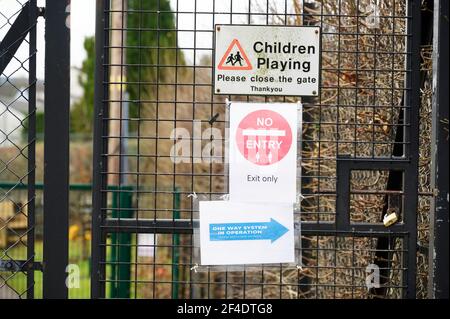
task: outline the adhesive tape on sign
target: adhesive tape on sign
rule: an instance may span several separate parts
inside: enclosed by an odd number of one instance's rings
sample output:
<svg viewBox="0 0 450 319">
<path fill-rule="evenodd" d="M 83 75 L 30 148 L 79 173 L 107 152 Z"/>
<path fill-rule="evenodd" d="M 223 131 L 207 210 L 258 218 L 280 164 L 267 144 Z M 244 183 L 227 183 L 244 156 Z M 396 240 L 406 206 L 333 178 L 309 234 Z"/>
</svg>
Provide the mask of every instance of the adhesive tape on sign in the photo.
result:
<svg viewBox="0 0 450 319">
<path fill-rule="evenodd" d="M 277 112 L 269 110 L 259 110 L 248 114 L 243 118 L 238 127 L 236 135 L 236 140 L 237 146 L 241 154 L 249 161 L 257 165 L 272 165 L 282 160 L 288 153 L 292 144 L 292 132 L 287 120 Z"/>
</svg>

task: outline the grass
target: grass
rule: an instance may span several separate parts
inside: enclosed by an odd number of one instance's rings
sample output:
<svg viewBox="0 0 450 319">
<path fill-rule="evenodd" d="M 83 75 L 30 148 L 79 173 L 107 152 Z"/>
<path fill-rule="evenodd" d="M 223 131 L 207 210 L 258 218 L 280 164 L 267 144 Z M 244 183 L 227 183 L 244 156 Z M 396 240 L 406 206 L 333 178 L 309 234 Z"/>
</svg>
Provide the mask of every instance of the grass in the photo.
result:
<svg viewBox="0 0 450 319">
<path fill-rule="evenodd" d="M 80 278 L 79 284 L 79 288 L 69 288 L 69 299 L 81 299 L 90 297 L 90 260 L 82 255 L 83 244 L 90 248 L 90 241 L 74 240 L 69 242 L 69 259 L 70 263 L 78 265 Z M 1 285 L 6 278 L 7 285 L 16 291 L 22 298 L 26 298 L 26 273 L 20 272 L 16 273 L 4 272 L 0 272 L 2 278 L 0 283 Z M 14 247 L 9 249 L 6 253 L 2 252 L 2 259 L 10 259 L 24 260 L 26 257 L 26 246 L 19 244 Z M 42 298 L 42 271 L 35 271 L 35 277 L 34 290 L 35 298 Z M 43 246 L 42 241 L 35 241 L 35 247 L 36 261 L 42 261 L 42 256 Z"/>
</svg>

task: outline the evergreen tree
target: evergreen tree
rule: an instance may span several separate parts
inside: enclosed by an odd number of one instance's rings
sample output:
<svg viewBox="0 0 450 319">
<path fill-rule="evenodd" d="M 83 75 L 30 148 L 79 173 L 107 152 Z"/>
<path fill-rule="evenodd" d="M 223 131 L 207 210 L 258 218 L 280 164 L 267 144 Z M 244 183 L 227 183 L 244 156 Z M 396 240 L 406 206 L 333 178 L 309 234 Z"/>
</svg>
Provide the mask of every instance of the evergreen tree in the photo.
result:
<svg viewBox="0 0 450 319">
<path fill-rule="evenodd" d="M 127 63 L 129 66 L 127 69 L 127 80 L 130 84 L 127 87 L 130 101 L 134 101 L 154 99 L 156 90 L 154 83 L 169 81 L 173 84 L 173 76 L 176 71 L 175 64 L 179 65 L 184 64 L 184 58 L 182 52 L 177 49 L 175 18 L 171 10 L 169 0 L 128 0 L 128 8 L 127 25 L 129 32 L 127 32 Z M 130 103 L 130 117 L 137 117 L 138 108 L 138 104 Z M 174 67 L 161 67 L 169 65 Z"/>
<path fill-rule="evenodd" d="M 83 61 L 81 71 L 77 80 L 83 90 L 83 96 L 72 106 L 70 127 L 72 133 L 78 133 L 91 134 L 93 130 L 94 99 L 94 91 L 95 83 L 94 79 L 95 63 L 95 48 L 94 37 L 86 37 L 84 41 L 84 48 L 87 55 L 85 60 Z"/>
<path fill-rule="evenodd" d="M 127 21 L 126 41 L 127 45 L 126 52 L 127 76 L 129 100 L 134 101 L 154 99 L 155 85 L 148 84 L 166 80 L 176 72 L 176 68 L 157 67 L 157 65 L 176 65 L 177 55 L 178 50 L 178 64 L 184 64 L 184 58 L 182 53 L 177 49 L 174 13 L 171 12 L 169 0 L 128 0 Z M 71 112 L 71 133 L 77 133 L 92 134 L 93 128 L 94 93 L 95 50 L 94 37 L 87 37 L 84 42 L 84 46 L 87 56 L 83 62 L 78 81 L 84 92 L 80 100 L 74 103 Z M 137 117 L 139 104 L 130 102 L 130 117 Z"/>
</svg>

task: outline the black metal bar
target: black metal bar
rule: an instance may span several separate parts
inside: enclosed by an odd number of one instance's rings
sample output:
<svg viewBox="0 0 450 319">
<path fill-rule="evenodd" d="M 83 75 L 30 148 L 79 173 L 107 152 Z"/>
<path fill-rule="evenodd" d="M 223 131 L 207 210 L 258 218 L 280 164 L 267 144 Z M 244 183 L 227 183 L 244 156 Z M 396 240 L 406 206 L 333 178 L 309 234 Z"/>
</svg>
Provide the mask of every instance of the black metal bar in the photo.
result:
<svg viewBox="0 0 450 319">
<path fill-rule="evenodd" d="M 389 277 L 391 258 L 388 248 L 392 245 L 394 239 L 390 236 L 386 236 L 378 238 L 377 245 L 377 251 L 375 254 L 374 262 L 380 269 L 380 288 L 373 288 L 374 296 L 384 298 L 387 292 L 387 285 L 389 281 Z M 404 153 L 404 146 L 403 144 L 405 136 L 404 132 L 405 128 L 403 127 L 405 110 L 402 108 L 399 112 L 394 140 L 396 144 L 394 144 L 392 152 L 392 157 L 403 157 Z M 404 170 L 402 171 L 390 166 L 386 190 L 389 191 L 403 191 Z M 381 223 L 385 215 L 390 207 L 390 196 L 386 194 L 384 197 L 384 202 L 380 218 Z M 403 207 L 397 207 L 397 214 L 401 214 Z M 403 166 L 405 167 L 410 164 L 408 163 Z M 402 100 L 404 106 L 404 96 Z"/>
<path fill-rule="evenodd" d="M 66 23 L 69 0 L 47 0 L 45 13 L 46 21 L 46 31 L 45 35 L 46 45 L 45 70 L 45 109 L 44 170 L 44 235 L 43 258 L 44 262 L 43 283 L 43 298 L 64 299 L 68 296 L 66 284 L 66 268 L 68 264 L 68 232 L 69 158 L 69 122 L 70 100 L 70 31 Z"/>
<path fill-rule="evenodd" d="M 133 233 L 138 231 L 141 233 L 175 233 L 192 234 L 194 228 L 198 227 L 198 220 L 182 219 L 175 220 L 169 219 L 141 219 L 137 220 L 132 218 L 123 218 L 119 219 L 106 219 L 100 227 L 102 231 L 106 233 L 129 232 Z M 311 232 L 315 231 L 331 233 L 338 231 L 350 232 L 354 233 L 359 232 L 368 233 L 373 232 L 377 232 L 381 234 L 397 234 L 406 232 L 409 229 L 403 224 L 399 223 L 387 228 L 382 224 L 358 223 L 353 223 L 346 228 L 336 228 L 335 223 L 331 222 L 323 222 L 319 223 L 311 222 L 302 222 L 301 229 L 307 231 Z"/>
<path fill-rule="evenodd" d="M 323 222 L 319 224 L 311 222 L 302 222 L 302 230 L 310 231 L 314 230 L 321 231 L 327 231 L 329 232 L 334 230 L 352 232 L 377 232 L 386 234 L 404 232 L 407 230 L 404 224 L 399 224 L 393 225 L 387 228 L 382 224 L 360 223 L 351 223 L 348 228 L 344 228 L 340 229 L 335 227 L 334 224 L 328 223 L 323 223 Z"/>
<path fill-rule="evenodd" d="M 93 169 L 93 201 L 92 224 L 91 260 L 92 265 L 91 280 L 91 298 L 104 298 L 105 294 L 105 267 L 104 263 L 106 255 L 105 249 L 101 245 L 106 242 L 106 236 L 101 227 L 104 218 L 102 208 L 106 206 L 106 192 L 101 191 L 107 187 L 101 172 L 107 170 L 107 157 L 102 156 L 102 152 L 107 149 L 106 140 L 101 137 L 106 135 L 108 127 L 104 125 L 103 118 L 108 117 L 108 111 L 103 102 L 106 98 L 107 90 L 107 75 L 108 71 L 104 66 L 108 58 L 104 48 L 108 43 L 108 34 L 104 31 L 104 27 L 108 26 L 108 15 L 104 10 L 109 7 L 109 1 L 97 0 L 96 5 L 96 17 L 95 48 L 96 55 L 95 64 L 95 83 L 94 128 Z"/>
<path fill-rule="evenodd" d="M 26 2 L 23 7 L 21 11 L 12 25 L 3 39 L 0 44 L 0 74 L 4 72 L 5 69 L 28 34 L 30 30 L 30 26 L 33 26 L 35 23 L 35 19 L 31 20 L 29 19 L 37 13 L 33 12 L 30 12 L 30 2 Z M 33 10 L 31 11 L 36 11 L 36 5 L 31 4 Z"/>
<path fill-rule="evenodd" d="M 405 135 L 406 141 L 409 141 L 409 148 L 406 149 L 405 155 L 410 161 L 410 166 L 405 170 L 404 190 L 407 195 L 404 208 L 404 222 L 407 226 L 409 230 L 409 235 L 407 245 L 409 251 L 404 261 L 404 267 L 407 268 L 406 289 L 406 298 L 416 298 L 416 266 L 417 252 L 417 214 L 418 192 L 419 133 L 419 114 L 421 101 L 420 96 L 421 83 L 420 78 L 420 52 L 422 24 L 421 23 L 421 0 L 414 0 L 409 2 L 408 11 L 412 15 L 407 24 L 408 31 L 416 36 L 408 39 L 407 48 L 408 52 L 411 52 L 407 60 L 407 68 L 413 70 L 406 77 L 406 86 L 412 88 L 408 95 L 406 93 L 405 104 L 413 106 L 407 114 L 409 113 L 410 130 L 405 130 Z M 409 118 L 405 115 L 405 122 Z"/>
<path fill-rule="evenodd" d="M 38 262 L 31 262 L 27 259 L 28 260 L 0 260 L 0 271 L 11 272 L 21 272 L 34 273 L 35 270 L 42 271 L 42 263 Z M 34 290 L 34 286 L 33 281 L 31 285 L 28 283 L 26 284 L 30 286 L 26 287 L 30 289 L 27 293 L 27 298 L 30 299 L 34 296 L 29 292 Z M 27 279 L 28 280 L 28 276 Z"/>
<path fill-rule="evenodd" d="M 123 218 L 119 219 L 106 219 L 101 227 L 102 231 L 107 233 L 111 233 L 124 232 L 129 232 L 133 233 L 137 232 L 142 233 L 177 233 L 192 234 L 195 222 L 188 219 L 183 220 L 161 219 L 156 220 L 152 219 L 141 219 L 137 220 L 132 218 Z"/>
<path fill-rule="evenodd" d="M 310 114 L 315 111 L 313 106 L 320 103 L 320 92 L 319 94 L 319 98 L 313 97 L 302 97 L 301 101 L 303 106 L 302 125 L 305 125 L 305 123 L 312 122 L 314 118 Z M 308 12 L 308 9 L 314 11 L 321 10 L 319 3 L 302 0 L 303 9 L 302 10 L 303 25 L 309 26 L 311 25 L 315 26 L 319 25 Z M 301 173 L 301 189 L 300 191 L 302 195 L 309 195 L 312 191 L 305 185 L 310 185 L 313 179 L 310 171 L 300 165 Z M 302 255 L 302 259 L 309 260 L 313 260 L 313 250 L 310 249 L 312 237 L 307 238 L 303 235 L 301 239 Z M 301 276 L 299 279 L 299 290 L 304 293 L 311 289 L 312 279 L 310 276 Z M 302 144 L 300 151 L 301 153 L 303 149 L 308 147 L 307 143 L 304 143 L 303 141 L 313 139 L 314 135 L 314 128 L 311 126 L 306 126 L 307 130 L 303 130 L 302 138 Z M 308 208 L 318 206 L 318 198 L 304 198 L 301 202 L 303 212 L 308 210 Z M 316 112 L 319 112 L 319 118 L 321 111 L 321 106 Z M 320 171 L 319 169 L 318 175 L 320 175 Z M 320 149 L 320 144 L 318 148 Z"/>
<path fill-rule="evenodd" d="M 386 159 L 375 161 L 371 159 L 352 159 L 340 157 L 338 159 L 340 163 L 346 163 L 345 166 L 340 166 L 345 169 L 345 168 L 355 170 L 387 170 L 391 169 L 402 170 L 406 169 L 409 165 L 410 161 L 405 159 L 393 160 L 388 160 Z"/>
<path fill-rule="evenodd" d="M 431 186 L 436 193 L 435 197 L 431 202 L 431 239 L 430 260 L 429 297 L 434 298 L 449 298 L 449 201 L 448 197 L 449 191 L 449 172 L 448 168 L 449 150 L 448 146 L 449 128 L 449 100 L 448 95 L 449 75 L 448 71 L 449 63 L 448 59 L 449 55 L 449 1 L 434 0 L 434 28 L 433 51 L 433 84 L 432 135 L 432 155 Z"/>
<path fill-rule="evenodd" d="M 337 183 L 336 187 L 337 191 L 336 206 L 336 229 L 344 229 L 349 227 L 350 221 L 350 167 L 353 162 L 347 161 L 340 161 L 338 157 L 337 166 Z"/>
<path fill-rule="evenodd" d="M 27 213 L 28 232 L 27 233 L 27 260 L 32 266 L 35 262 L 35 207 L 36 188 L 35 183 L 35 151 L 36 129 L 36 71 L 36 55 L 37 51 L 36 44 L 36 27 L 37 19 L 36 0 L 31 0 L 26 4 L 30 6 L 29 15 L 30 33 L 29 40 L 29 72 L 28 105 L 28 165 L 27 188 L 28 192 Z M 27 273 L 27 299 L 34 299 L 34 271 L 30 269 Z"/>
</svg>

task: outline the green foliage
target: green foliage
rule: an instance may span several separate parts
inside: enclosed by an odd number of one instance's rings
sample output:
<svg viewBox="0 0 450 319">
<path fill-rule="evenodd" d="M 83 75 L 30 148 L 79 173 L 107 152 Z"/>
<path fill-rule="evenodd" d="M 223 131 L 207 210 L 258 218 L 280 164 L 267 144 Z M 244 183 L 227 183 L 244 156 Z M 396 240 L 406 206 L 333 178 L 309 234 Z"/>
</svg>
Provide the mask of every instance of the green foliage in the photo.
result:
<svg viewBox="0 0 450 319">
<path fill-rule="evenodd" d="M 84 41 L 84 46 L 87 56 L 82 65 L 81 71 L 78 77 L 78 82 L 83 89 L 83 94 L 80 100 L 79 100 L 72 105 L 70 127 L 72 133 L 78 133 L 91 134 L 93 130 L 94 95 L 94 91 L 95 51 L 94 37 L 87 37 Z"/>
<path fill-rule="evenodd" d="M 161 67 L 164 65 L 169 65 L 184 64 L 184 58 L 182 52 L 177 49 L 177 43 L 174 14 L 171 11 L 169 0 L 149 0 L 145 1 L 137 0 L 128 0 L 128 9 L 127 26 L 129 30 L 127 33 L 127 63 L 129 66 L 127 69 L 127 77 L 129 84 L 127 90 L 131 101 L 137 101 L 145 99 L 155 99 L 154 94 L 156 87 L 151 83 L 162 82 L 173 82 L 174 75 L 177 71 L 175 67 Z M 137 117 L 138 105 L 130 102 L 130 117 Z M 159 15 L 156 11 L 160 11 Z"/>
<path fill-rule="evenodd" d="M 83 94 L 81 98 L 72 105 L 70 117 L 70 133 L 78 133 L 91 135 L 93 130 L 94 93 L 95 50 L 94 37 L 87 37 L 84 41 L 84 46 L 87 56 L 82 65 L 81 71 L 78 77 L 78 82 L 83 89 Z M 44 112 L 36 112 L 36 135 L 39 139 L 44 135 Z M 28 131 L 28 120 L 26 120 L 22 132 L 23 139 L 27 141 Z"/>
<path fill-rule="evenodd" d="M 184 64 L 183 54 L 177 48 L 175 21 L 174 15 L 171 11 L 169 0 L 129 0 L 128 5 L 126 41 L 127 45 L 126 53 L 127 73 L 127 90 L 130 101 L 137 101 L 154 98 L 155 86 L 150 84 L 158 81 L 172 81 L 176 68 L 156 67 L 156 65 L 167 65 Z M 71 133 L 91 134 L 93 130 L 94 90 L 95 50 L 94 37 L 86 37 L 84 46 L 87 56 L 83 63 L 78 80 L 84 92 L 82 98 L 72 106 L 71 115 Z M 138 117 L 139 103 L 130 102 L 130 117 Z M 156 11 L 160 11 L 159 15 Z"/>
</svg>

